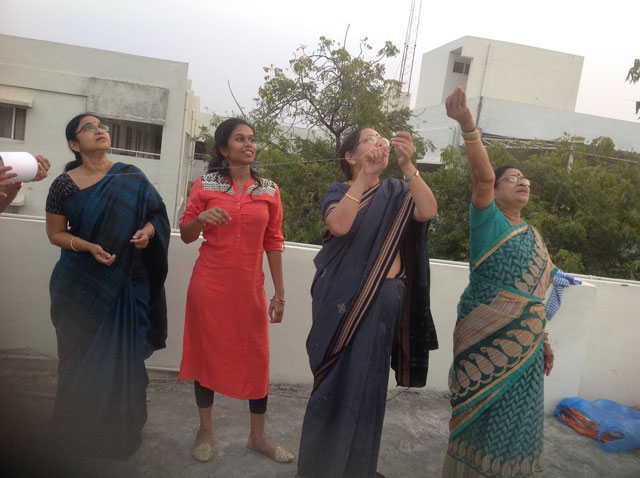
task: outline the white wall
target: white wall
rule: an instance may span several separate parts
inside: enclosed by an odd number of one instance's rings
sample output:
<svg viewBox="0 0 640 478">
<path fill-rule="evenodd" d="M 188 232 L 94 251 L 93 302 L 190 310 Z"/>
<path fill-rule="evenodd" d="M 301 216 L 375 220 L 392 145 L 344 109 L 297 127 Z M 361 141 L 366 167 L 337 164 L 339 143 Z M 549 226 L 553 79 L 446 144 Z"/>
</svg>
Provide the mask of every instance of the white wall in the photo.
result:
<svg viewBox="0 0 640 478">
<path fill-rule="evenodd" d="M 553 373 L 545 381 L 545 410 L 550 414 L 560 399 L 569 396 L 581 396 L 588 399 L 607 398 L 631 406 L 640 406 L 640 384 L 635 367 L 640 360 L 638 311 L 640 307 L 640 283 L 587 277 L 583 286 L 570 288 L 565 291 L 563 306 L 548 327 L 556 358 Z M 48 284 L 51 272 L 59 256 L 59 249 L 47 243 L 43 220 L 2 214 L 0 218 L 0 250 L 3 256 L 0 281 L 0 349 L 27 349 L 52 357 L 56 356 L 55 331 L 50 321 Z M 284 271 L 287 305 L 283 323 L 271 325 L 271 381 L 275 383 L 310 383 L 312 379 L 305 350 L 305 342 L 311 323 L 310 287 L 314 272 L 313 259 L 319 247 L 287 243 L 284 259 Z M 468 280 L 467 264 L 434 260 L 431 265 L 432 275 L 431 302 L 441 349 L 431 353 L 427 388 L 440 391 L 447 391 L 447 374 L 452 358 L 452 338 L 458 299 Z M 175 233 L 171 239 L 169 255 L 169 275 L 166 283 L 169 323 L 169 335 L 166 349 L 157 352 L 146 362 L 150 366 L 177 369 L 180 363 L 184 312 L 187 286 L 198 251 L 197 244 L 185 245 Z M 272 293 L 268 269 L 265 265 L 268 298 Z"/>
</svg>

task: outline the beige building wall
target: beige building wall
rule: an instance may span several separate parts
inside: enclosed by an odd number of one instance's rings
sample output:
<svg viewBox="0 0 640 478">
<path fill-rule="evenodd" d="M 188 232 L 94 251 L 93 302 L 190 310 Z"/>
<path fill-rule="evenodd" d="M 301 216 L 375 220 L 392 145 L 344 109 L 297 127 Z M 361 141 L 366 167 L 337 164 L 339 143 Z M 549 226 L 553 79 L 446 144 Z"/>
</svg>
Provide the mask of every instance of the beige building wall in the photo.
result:
<svg viewBox="0 0 640 478">
<path fill-rule="evenodd" d="M 133 121 L 163 127 L 159 159 L 118 154 L 111 155 L 112 160 L 133 164 L 141 168 L 159 191 L 165 201 L 170 218 L 174 220 L 184 198 L 193 150 L 196 116 L 199 111 L 199 100 L 192 92 L 186 63 L 144 57 L 57 43 L 4 35 L 0 35 L 0 104 L 26 106 L 25 140 L 0 138 L 0 151 L 26 151 L 47 156 L 52 163 L 49 178 L 39 183 L 25 185 L 25 205 L 11 208 L 11 212 L 43 217 L 47 192 L 52 181 L 74 157 L 67 147 L 64 131 L 67 122 L 76 114 L 90 112 L 112 120 Z"/>
<path fill-rule="evenodd" d="M 449 93 L 458 85 L 466 89 L 468 98 L 486 97 L 545 107 L 567 111 L 574 111 L 583 63 L 583 57 L 575 55 L 523 45 L 469 36 L 465 36 L 424 54 L 422 60 L 419 84 L 416 98 L 415 109 L 430 107 L 443 103 Z M 457 73 L 453 71 L 455 61 L 469 64 L 468 73 Z"/>
</svg>

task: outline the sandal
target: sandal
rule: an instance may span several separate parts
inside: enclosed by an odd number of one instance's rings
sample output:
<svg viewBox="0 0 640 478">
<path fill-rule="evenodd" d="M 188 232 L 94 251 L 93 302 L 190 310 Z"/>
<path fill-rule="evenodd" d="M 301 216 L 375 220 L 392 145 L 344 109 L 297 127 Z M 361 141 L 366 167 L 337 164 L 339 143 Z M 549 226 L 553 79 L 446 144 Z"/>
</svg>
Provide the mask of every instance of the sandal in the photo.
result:
<svg viewBox="0 0 640 478">
<path fill-rule="evenodd" d="M 272 456 L 258 449 L 253 446 L 252 437 L 248 437 L 247 446 L 250 449 L 258 451 L 262 453 L 266 456 L 279 463 L 290 463 L 295 459 L 294 454 L 288 451 L 280 446 L 276 446 L 274 450 L 274 455 Z"/>
<path fill-rule="evenodd" d="M 192 451 L 192 457 L 196 460 L 200 462 L 208 462 L 213 456 L 213 441 L 208 441 L 200 442 L 197 435 Z"/>
</svg>

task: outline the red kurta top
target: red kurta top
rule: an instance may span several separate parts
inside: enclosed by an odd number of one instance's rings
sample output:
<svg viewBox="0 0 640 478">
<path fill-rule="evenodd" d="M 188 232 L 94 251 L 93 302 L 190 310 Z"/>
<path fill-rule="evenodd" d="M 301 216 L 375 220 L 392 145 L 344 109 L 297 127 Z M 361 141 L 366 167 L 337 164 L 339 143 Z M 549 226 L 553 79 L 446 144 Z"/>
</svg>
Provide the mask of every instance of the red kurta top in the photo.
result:
<svg viewBox="0 0 640 478">
<path fill-rule="evenodd" d="M 281 230 L 282 212 L 279 189 L 273 181 L 264 178 L 259 188 L 253 179 L 248 182 L 242 195 L 238 195 L 237 186 L 218 173 L 211 173 L 198 178 L 193 185 L 180 225 L 193 221 L 199 213 L 216 206 L 225 210 L 232 218 L 227 224 L 218 226 L 207 224 L 203 232 L 204 240 L 194 267 L 187 294 L 183 352 L 179 378 L 198 381 L 203 386 L 231 397 L 243 399 L 261 399 L 267 395 L 269 386 L 269 352 L 268 319 L 262 266 L 264 251 L 284 251 L 284 238 Z"/>
</svg>

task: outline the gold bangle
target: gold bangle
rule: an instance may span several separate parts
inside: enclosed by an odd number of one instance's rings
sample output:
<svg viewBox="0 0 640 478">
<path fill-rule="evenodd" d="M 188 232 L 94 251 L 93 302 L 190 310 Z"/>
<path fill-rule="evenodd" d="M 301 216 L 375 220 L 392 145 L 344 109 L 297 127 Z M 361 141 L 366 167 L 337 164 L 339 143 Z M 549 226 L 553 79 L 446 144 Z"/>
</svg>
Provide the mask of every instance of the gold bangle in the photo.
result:
<svg viewBox="0 0 640 478">
<path fill-rule="evenodd" d="M 461 136 L 465 139 L 474 139 L 480 137 L 480 133 L 478 129 L 474 127 L 474 130 L 467 132 L 461 131 Z"/>
<path fill-rule="evenodd" d="M 78 237 L 74 236 L 73 236 L 70 242 L 70 246 L 73 251 L 76 252 L 81 252 L 75 248 L 73 244 L 73 241 Z"/>
<path fill-rule="evenodd" d="M 361 202 L 361 200 L 354 197 L 347 193 L 345 193 L 345 197 L 346 197 L 350 199 L 358 204 L 362 203 Z"/>
<path fill-rule="evenodd" d="M 476 137 L 478 138 L 472 140 L 464 139 L 463 138 L 465 145 L 471 143 L 476 143 L 481 142 L 481 138 L 480 137 Z"/>
<path fill-rule="evenodd" d="M 286 300 L 284 299 L 279 299 L 275 297 L 274 296 L 271 300 L 272 302 L 276 302 L 281 304 L 284 305 L 286 304 Z"/>
</svg>

